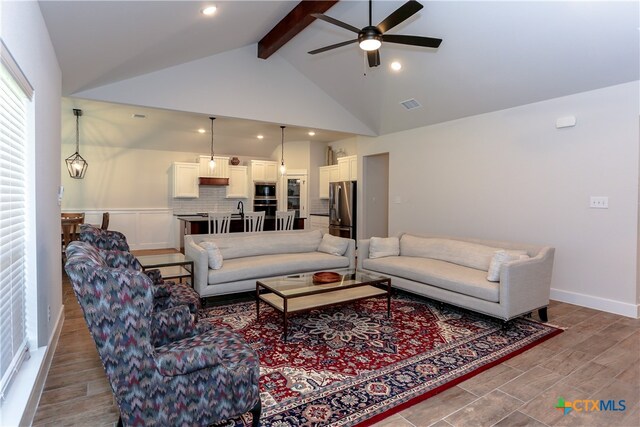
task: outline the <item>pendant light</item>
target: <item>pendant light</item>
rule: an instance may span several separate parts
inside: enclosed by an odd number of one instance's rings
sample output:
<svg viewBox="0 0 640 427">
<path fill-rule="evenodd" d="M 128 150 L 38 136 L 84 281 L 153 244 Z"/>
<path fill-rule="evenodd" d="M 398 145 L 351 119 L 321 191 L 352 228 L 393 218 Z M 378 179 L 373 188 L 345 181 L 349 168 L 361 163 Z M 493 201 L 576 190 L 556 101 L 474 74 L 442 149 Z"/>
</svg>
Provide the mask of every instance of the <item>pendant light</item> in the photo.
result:
<svg viewBox="0 0 640 427">
<path fill-rule="evenodd" d="M 82 110 L 78 109 L 73 109 L 73 112 L 76 117 L 76 149 L 75 153 L 65 159 L 70 177 L 74 179 L 83 179 L 87 168 L 88 164 L 84 158 L 79 154 L 79 117 L 82 116 Z"/>
<path fill-rule="evenodd" d="M 281 135 L 282 133 L 281 140 L 281 157 L 280 174 L 284 176 L 286 172 L 286 168 L 284 160 L 284 132 L 285 126 L 280 126 L 281 128 Z"/>
<path fill-rule="evenodd" d="M 213 122 L 215 119 L 215 117 L 209 117 L 211 121 L 211 142 L 210 155 L 209 168 L 212 172 L 215 168 L 214 151 L 213 130 Z"/>
</svg>

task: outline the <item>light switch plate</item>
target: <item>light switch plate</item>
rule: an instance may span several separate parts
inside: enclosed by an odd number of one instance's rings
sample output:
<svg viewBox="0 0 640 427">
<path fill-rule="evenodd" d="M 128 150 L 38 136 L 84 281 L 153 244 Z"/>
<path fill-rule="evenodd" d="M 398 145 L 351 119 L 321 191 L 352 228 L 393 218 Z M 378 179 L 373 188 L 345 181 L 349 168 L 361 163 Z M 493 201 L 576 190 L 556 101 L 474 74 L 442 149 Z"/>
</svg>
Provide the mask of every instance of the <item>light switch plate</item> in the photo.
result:
<svg viewBox="0 0 640 427">
<path fill-rule="evenodd" d="M 608 197 L 602 196 L 591 196 L 590 199 L 590 208 L 603 209 L 608 209 Z"/>
</svg>

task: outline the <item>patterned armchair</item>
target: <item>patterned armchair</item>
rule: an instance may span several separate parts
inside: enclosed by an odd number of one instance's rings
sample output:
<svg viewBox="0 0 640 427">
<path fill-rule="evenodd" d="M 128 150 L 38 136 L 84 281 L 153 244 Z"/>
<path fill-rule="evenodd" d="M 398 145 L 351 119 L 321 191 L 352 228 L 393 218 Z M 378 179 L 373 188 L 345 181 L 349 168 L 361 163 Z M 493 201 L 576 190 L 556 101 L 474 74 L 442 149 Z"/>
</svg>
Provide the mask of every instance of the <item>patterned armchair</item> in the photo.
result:
<svg viewBox="0 0 640 427">
<path fill-rule="evenodd" d="M 103 230 L 100 228 L 90 224 L 82 224 L 80 227 L 80 231 L 79 240 L 89 243 L 101 249 L 113 250 L 114 249 L 128 252 L 130 249 L 126 239 L 125 235 L 117 231 L 111 230 Z"/>
<path fill-rule="evenodd" d="M 191 287 L 183 284 L 177 284 L 171 281 L 163 281 L 162 277 L 159 270 L 155 269 L 144 272 L 152 279 L 154 286 L 154 294 L 157 308 L 162 309 L 183 305 L 188 305 L 192 313 L 196 315 L 201 306 L 199 294 Z M 106 250 L 124 251 L 129 253 L 129 247 L 125 235 L 117 231 L 101 229 L 90 224 L 83 224 L 80 228 L 79 240 L 91 244 L 99 249 Z M 127 263 L 123 267 L 132 268 L 141 271 L 142 267 L 132 254 L 129 258 L 117 253 L 114 260 L 119 262 L 118 258 L 122 258 L 121 262 Z M 113 265 L 115 268 L 119 265 Z"/>
<path fill-rule="evenodd" d="M 199 295 L 194 289 L 187 285 L 163 280 L 159 270 L 156 269 L 143 272 L 151 279 L 152 285 L 151 287 L 154 299 L 154 310 L 158 311 L 183 305 L 186 305 L 195 317 L 201 308 L 201 304 Z M 80 252 L 92 257 L 96 260 L 100 259 L 104 262 L 106 266 L 113 268 L 130 268 L 138 271 L 142 271 L 142 267 L 136 257 L 129 252 L 118 250 L 108 250 L 100 249 L 87 242 L 75 242 L 75 245 L 69 245 L 66 252 L 68 256 L 75 253 Z"/>
<path fill-rule="evenodd" d="M 237 417 L 249 411 L 253 414 L 253 425 L 258 427 L 261 408 L 259 393 L 259 359 L 255 351 L 238 335 L 227 329 L 218 327 L 209 329 L 203 325 L 195 325 L 185 306 L 154 314 L 151 279 L 142 272 L 130 269 L 108 267 L 102 257 L 96 257 L 94 252 L 81 250 L 76 242 L 71 245 L 65 267 L 97 348 L 120 411 L 121 421 L 126 426 L 185 426 L 206 425 Z"/>
</svg>

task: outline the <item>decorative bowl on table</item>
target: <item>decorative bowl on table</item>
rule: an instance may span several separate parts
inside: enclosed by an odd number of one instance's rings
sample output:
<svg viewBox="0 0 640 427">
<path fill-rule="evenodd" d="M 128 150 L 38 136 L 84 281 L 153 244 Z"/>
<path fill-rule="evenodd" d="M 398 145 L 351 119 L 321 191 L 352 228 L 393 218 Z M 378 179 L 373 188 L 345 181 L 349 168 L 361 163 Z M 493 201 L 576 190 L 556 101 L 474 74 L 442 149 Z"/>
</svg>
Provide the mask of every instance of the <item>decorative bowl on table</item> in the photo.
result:
<svg viewBox="0 0 640 427">
<path fill-rule="evenodd" d="M 313 274 L 312 279 L 314 284 L 324 284 L 336 282 L 342 280 L 342 275 L 334 272 L 318 272 Z"/>
</svg>

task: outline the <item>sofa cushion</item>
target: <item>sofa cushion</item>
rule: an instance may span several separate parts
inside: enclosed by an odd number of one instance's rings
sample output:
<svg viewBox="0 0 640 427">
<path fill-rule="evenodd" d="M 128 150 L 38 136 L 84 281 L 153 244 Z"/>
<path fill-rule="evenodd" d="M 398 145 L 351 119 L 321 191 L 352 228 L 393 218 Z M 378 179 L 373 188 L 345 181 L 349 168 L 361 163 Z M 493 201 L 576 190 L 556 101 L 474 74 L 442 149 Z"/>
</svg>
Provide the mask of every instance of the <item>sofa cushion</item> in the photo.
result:
<svg viewBox="0 0 640 427">
<path fill-rule="evenodd" d="M 223 259 L 222 255 L 217 245 L 212 241 L 204 241 L 200 243 L 201 247 L 207 251 L 208 257 L 208 264 L 209 268 L 216 270 L 220 269 L 222 267 Z"/>
<path fill-rule="evenodd" d="M 398 237 L 390 237 L 386 238 L 376 237 L 370 237 L 369 254 L 369 258 L 373 259 L 378 258 L 390 256 L 398 256 L 400 252 L 399 241 Z"/>
<path fill-rule="evenodd" d="M 486 281 L 486 271 L 467 267 L 444 261 L 427 258 L 399 256 L 363 260 L 363 267 L 366 269 L 423 283 L 458 293 L 493 302 L 499 302 L 499 284 Z"/>
<path fill-rule="evenodd" d="M 403 256 L 427 258 L 435 259 L 481 270 L 488 271 L 492 257 L 496 251 L 501 249 L 480 244 L 455 240 L 451 239 L 422 237 L 405 234 L 400 238 L 400 255 Z"/>
<path fill-rule="evenodd" d="M 211 285 L 243 280 L 264 278 L 307 271 L 317 271 L 336 268 L 345 268 L 349 266 L 349 257 L 337 256 L 315 251 L 304 253 L 263 255 L 246 258 L 225 259 L 223 267 L 219 270 L 208 270 L 208 283 Z"/>
<path fill-rule="evenodd" d="M 242 236 L 235 235 L 231 236 L 219 236 L 217 235 L 205 238 L 201 241 L 212 241 L 217 245 L 225 261 L 237 258 L 272 254 L 293 253 L 316 252 L 322 239 L 322 233 L 319 229 L 307 232 L 277 232 L 269 233 L 268 238 L 265 238 L 265 233 L 249 234 Z"/>
<path fill-rule="evenodd" d="M 500 272 L 503 264 L 507 263 L 511 261 L 524 259 L 528 259 L 529 257 L 525 251 L 511 250 L 508 251 L 504 250 L 499 250 L 494 253 L 491 261 L 489 269 L 487 275 L 487 280 L 495 282 L 500 280 Z"/>
<path fill-rule="evenodd" d="M 322 240 L 317 250 L 320 252 L 322 252 L 338 256 L 342 256 L 346 251 L 348 247 L 349 240 L 331 235 L 327 233 L 323 235 Z"/>
</svg>

